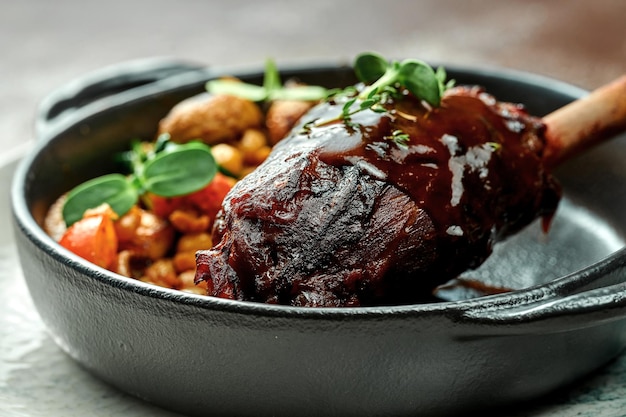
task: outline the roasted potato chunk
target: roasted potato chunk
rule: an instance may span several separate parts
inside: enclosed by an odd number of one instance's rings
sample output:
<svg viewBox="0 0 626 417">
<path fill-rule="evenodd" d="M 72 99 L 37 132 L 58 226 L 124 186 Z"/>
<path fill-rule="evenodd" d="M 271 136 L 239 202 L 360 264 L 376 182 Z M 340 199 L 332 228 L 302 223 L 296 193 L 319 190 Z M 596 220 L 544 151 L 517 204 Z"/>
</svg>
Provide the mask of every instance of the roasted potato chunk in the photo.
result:
<svg viewBox="0 0 626 417">
<path fill-rule="evenodd" d="M 266 123 L 269 139 L 273 146 L 286 136 L 296 123 L 314 104 L 314 102 L 286 100 L 277 100 L 272 103 L 267 112 L 266 119 Z"/>
<path fill-rule="evenodd" d="M 158 135 L 168 133 L 173 141 L 183 143 L 191 140 L 199 139 L 210 145 L 222 142 L 226 142 L 238 139 L 246 129 L 259 127 L 262 123 L 263 117 L 261 110 L 255 103 L 245 99 L 228 95 L 211 95 L 206 92 L 181 102 L 175 106 L 159 124 Z"/>
</svg>

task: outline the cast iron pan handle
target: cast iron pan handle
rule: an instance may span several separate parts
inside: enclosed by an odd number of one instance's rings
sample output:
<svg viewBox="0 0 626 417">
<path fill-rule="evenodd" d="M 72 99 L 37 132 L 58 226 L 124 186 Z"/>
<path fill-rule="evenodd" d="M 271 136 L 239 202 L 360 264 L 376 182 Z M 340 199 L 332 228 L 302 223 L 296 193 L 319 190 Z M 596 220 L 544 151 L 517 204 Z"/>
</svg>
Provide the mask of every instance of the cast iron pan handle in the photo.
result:
<svg viewBox="0 0 626 417">
<path fill-rule="evenodd" d="M 125 62 L 101 69 L 74 80 L 55 90 L 42 100 L 37 111 L 35 125 L 37 138 L 44 138 L 58 125 L 64 121 L 73 117 L 83 108 L 94 105 L 99 102 L 108 100 L 116 96 L 170 77 L 190 72 L 196 72 L 207 69 L 203 65 L 166 58 L 150 58 Z"/>
<path fill-rule="evenodd" d="M 542 333 L 574 330 L 601 325 L 618 320 L 626 319 L 626 249 L 622 249 L 597 265 L 579 273 L 581 281 L 585 283 L 585 289 L 556 286 L 555 290 L 534 302 L 522 303 L 518 306 L 496 304 L 488 308 L 476 310 L 470 309 L 464 312 L 462 321 L 472 323 L 485 330 L 480 334 L 491 335 L 509 335 L 519 333 Z"/>
</svg>

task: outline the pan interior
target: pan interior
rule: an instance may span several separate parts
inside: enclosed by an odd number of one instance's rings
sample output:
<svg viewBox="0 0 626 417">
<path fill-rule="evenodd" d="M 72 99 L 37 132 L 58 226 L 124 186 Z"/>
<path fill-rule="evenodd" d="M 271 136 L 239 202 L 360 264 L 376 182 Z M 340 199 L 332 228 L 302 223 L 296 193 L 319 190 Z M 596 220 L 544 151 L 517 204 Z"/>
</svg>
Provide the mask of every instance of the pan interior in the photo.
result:
<svg viewBox="0 0 626 417">
<path fill-rule="evenodd" d="M 540 220 L 536 221 L 521 232 L 494 247 L 494 251 L 487 261 L 477 269 L 465 272 L 460 278 L 441 288 L 437 293 L 439 297 L 450 301 L 471 298 L 479 295 L 526 288 L 547 283 L 593 264 L 625 246 L 625 240 L 607 221 L 595 213 L 566 197 L 562 200 L 548 233 L 543 232 Z"/>
</svg>

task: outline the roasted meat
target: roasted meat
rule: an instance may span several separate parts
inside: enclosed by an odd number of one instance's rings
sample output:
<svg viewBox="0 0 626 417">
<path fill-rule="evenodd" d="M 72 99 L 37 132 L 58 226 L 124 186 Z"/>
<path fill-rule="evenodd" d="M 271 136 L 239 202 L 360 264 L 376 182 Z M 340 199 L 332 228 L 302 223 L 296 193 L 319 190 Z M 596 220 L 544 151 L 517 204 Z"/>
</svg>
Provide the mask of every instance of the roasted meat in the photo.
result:
<svg viewBox="0 0 626 417">
<path fill-rule="evenodd" d="M 419 302 L 428 299 L 433 289 L 468 269 L 478 267 L 491 253 L 493 244 L 541 217 L 549 221 L 557 206 L 560 195 L 559 186 L 542 164 L 545 127 L 542 120 L 528 115 L 520 105 L 499 102 L 478 87 L 457 87 L 447 91 L 440 106 L 433 109 L 409 95 L 386 103 L 386 112 L 362 111 L 347 121 L 328 122 L 341 113 L 343 102 L 322 102 L 306 114 L 288 136 L 276 146 L 264 164 L 235 185 L 225 199 L 213 232 L 214 248 L 197 253 L 196 282 L 207 281 L 209 295 L 232 299 L 300 306 L 322 306 L 327 307 L 385 305 Z"/>
</svg>

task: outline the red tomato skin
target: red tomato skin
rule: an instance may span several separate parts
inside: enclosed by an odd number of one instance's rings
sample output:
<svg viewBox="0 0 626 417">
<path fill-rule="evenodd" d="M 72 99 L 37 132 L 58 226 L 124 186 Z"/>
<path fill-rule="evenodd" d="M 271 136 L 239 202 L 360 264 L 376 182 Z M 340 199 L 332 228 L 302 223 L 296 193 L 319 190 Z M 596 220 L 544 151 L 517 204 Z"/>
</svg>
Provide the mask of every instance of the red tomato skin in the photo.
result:
<svg viewBox="0 0 626 417">
<path fill-rule="evenodd" d="M 190 204 L 209 216 L 213 222 L 218 212 L 221 208 L 224 198 L 232 187 L 233 183 L 232 179 L 220 173 L 217 173 L 211 182 L 207 186 L 200 190 L 190 194 L 185 197 L 185 200 Z"/>
<path fill-rule="evenodd" d="M 168 218 L 171 213 L 180 208 L 184 205 L 185 201 L 183 197 L 164 197 L 152 194 L 150 194 L 148 198 L 150 202 L 151 207 L 150 208 L 156 215 L 162 218 Z"/>
<path fill-rule="evenodd" d="M 114 261 L 117 254 L 118 246 L 118 240 L 115 231 L 113 221 L 109 215 L 104 214 L 93 216 L 85 217 L 71 225 L 60 239 L 59 243 L 64 247 L 81 257 L 103 268 L 108 268 Z"/>
</svg>

